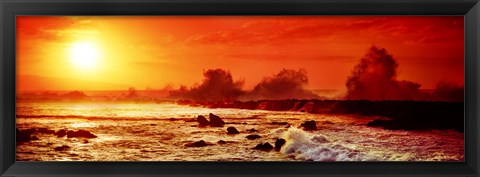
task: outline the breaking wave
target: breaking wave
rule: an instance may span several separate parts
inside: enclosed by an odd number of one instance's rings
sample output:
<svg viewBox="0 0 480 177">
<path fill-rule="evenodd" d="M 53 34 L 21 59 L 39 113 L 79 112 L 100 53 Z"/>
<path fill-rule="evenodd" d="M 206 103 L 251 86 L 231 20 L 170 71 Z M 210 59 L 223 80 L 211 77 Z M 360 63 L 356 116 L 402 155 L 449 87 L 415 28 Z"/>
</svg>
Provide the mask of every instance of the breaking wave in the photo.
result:
<svg viewBox="0 0 480 177">
<path fill-rule="evenodd" d="M 376 159 L 365 154 L 357 150 L 350 148 L 344 146 L 335 142 L 330 141 L 328 138 L 322 135 L 314 135 L 294 127 L 290 127 L 287 131 L 283 132 L 282 137 L 286 140 L 286 144 L 281 148 L 281 152 L 286 155 L 294 155 L 298 159 L 316 161 L 376 161 Z"/>
</svg>

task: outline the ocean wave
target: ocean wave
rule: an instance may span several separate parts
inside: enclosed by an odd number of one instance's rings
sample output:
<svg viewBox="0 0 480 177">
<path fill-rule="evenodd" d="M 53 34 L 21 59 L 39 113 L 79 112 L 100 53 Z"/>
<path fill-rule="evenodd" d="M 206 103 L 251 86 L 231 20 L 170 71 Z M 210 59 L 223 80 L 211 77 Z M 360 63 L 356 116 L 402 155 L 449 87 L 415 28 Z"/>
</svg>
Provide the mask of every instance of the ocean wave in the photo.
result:
<svg viewBox="0 0 480 177">
<path fill-rule="evenodd" d="M 329 140 L 326 136 L 319 134 L 312 134 L 304 131 L 300 129 L 294 127 L 290 127 L 287 131 L 283 132 L 281 137 L 285 139 L 286 143 L 281 149 L 281 153 L 288 155 L 294 155 L 297 159 L 317 161 L 375 161 L 376 159 L 357 150 L 343 146 L 337 142 L 333 142 Z"/>
</svg>

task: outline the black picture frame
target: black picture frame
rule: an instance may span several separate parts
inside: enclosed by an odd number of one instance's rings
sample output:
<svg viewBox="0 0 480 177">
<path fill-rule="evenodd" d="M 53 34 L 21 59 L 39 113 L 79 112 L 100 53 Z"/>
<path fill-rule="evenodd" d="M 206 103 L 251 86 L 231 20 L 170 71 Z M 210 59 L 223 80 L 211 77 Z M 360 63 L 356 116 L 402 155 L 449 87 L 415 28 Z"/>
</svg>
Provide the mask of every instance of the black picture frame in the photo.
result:
<svg viewBox="0 0 480 177">
<path fill-rule="evenodd" d="M 468 177 L 479 176 L 480 171 L 479 120 L 479 97 L 480 21 L 480 4 L 478 0 L 275 0 L 137 0 L 0 0 L 1 21 L 0 26 L 1 42 L 0 51 L 1 57 L 0 64 L 1 72 L 0 83 L 1 87 L 0 96 L 0 173 L 2 177 L 55 176 L 204 176 L 355 176 L 434 176 Z M 465 162 L 15 162 L 15 22 L 15 17 L 19 15 L 203 15 L 464 15 L 465 19 Z"/>
</svg>

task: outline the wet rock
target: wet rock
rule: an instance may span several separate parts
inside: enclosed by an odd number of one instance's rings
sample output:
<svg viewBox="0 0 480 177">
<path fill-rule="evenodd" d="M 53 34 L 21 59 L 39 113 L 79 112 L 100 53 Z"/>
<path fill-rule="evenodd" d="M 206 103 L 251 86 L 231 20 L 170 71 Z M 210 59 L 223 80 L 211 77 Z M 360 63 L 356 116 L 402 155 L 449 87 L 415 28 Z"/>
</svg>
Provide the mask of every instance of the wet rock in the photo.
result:
<svg viewBox="0 0 480 177">
<path fill-rule="evenodd" d="M 28 131 L 25 131 L 19 130 L 17 127 L 16 132 L 16 142 L 28 142 L 32 140 L 31 133 L 32 135 L 32 133 Z"/>
<path fill-rule="evenodd" d="M 202 147 L 207 146 L 212 144 L 208 143 L 207 143 L 203 140 L 201 140 L 196 142 L 190 143 L 185 144 L 185 147 Z"/>
<path fill-rule="evenodd" d="M 254 149 L 258 150 L 269 151 L 273 149 L 273 146 L 269 143 L 268 142 L 263 144 L 261 143 L 259 144 L 252 149 Z"/>
<path fill-rule="evenodd" d="M 84 130 L 80 130 L 76 131 L 68 131 L 67 134 L 67 138 L 83 137 L 84 138 L 96 138 L 97 136 L 88 131 Z"/>
<path fill-rule="evenodd" d="M 57 151 L 64 151 L 70 149 L 70 147 L 66 145 L 62 145 L 64 146 L 55 147 L 54 150 Z"/>
<path fill-rule="evenodd" d="M 228 127 L 227 130 L 227 134 L 239 134 L 239 131 L 234 127 Z"/>
<path fill-rule="evenodd" d="M 55 133 L 53 134 L 56 135 L 58 137 L 63 137 L 67 135 L 67 131 L 65 130 L 60 130 Z"/>
<path fill-rule="evenodd" d="M 227 142 L 223 140 L 220 140 L 216 143 L 221 144 L 226 144 Z"/>
<path fill-rule="evenodd" d="M 269 124 L 274 125 L 288 125 L 288 122 L 272 122 Z"/>
<path fill-rule="evenodd" d="M 198 126 L 202 127 L 207 126 L 211 123 L 204 117 L 205 116 L 200 115 L 198 116 L 197 117 L 197 121 L 199 124 Z"/>
<path fill-rule="evenodd" d="M 304 130 L 317 130 L 316 123 L 314 120 L 309 120 L 311 121 L 306 121 L 300 125 L 300 126 L 304 128 Z"/>
<path fill-rule="evenodd" d="M 255 134 L 253 135 L 249 135 L 245 137 L 250 140 L 254 140 L 262 137 L 260 136 Z"/>
<path fill-rule="evenodd" d="M 225 122 L 218 116 L 211 113 L 209 115 L 210 122 L 210 126 L 215 127 L 223 127 L 225 124 Z"/>
<path fill-rule="evenodd" d="M 48 134 L 53 134 L 56 132 L 53 130 L 51 130 L 47 128 L 40 128 L 36 131 L 39 133 Z"/>
<path fill-rule="evenodd" d="M 312 113 L 314 109 L 315 103 L 313 102 L 308 102 L 306 103 L 302 106 L 303 107 L 298 110 L 301 112 L 307 112 Z"/>
<path fill-rule="evenodd" d="M 257 132 L 257 130 L 253 128 L 250 129 L 246 131 L 250 132 L 254 133 L 252 132 Z"/>
<path fill-rule="evenodd" d="M 275 143 L 275 150 L 278 151 L 280 150 L 282 146 L 286 143 L 285 139 L 277 139 Z"/>
<path fill-rule="evenodd" d="M 30 134 L 37 133 L 37 129 L 33 128 L 29 128 L 31 129 L 22 130 L 23 133 Z"/>
</svg>

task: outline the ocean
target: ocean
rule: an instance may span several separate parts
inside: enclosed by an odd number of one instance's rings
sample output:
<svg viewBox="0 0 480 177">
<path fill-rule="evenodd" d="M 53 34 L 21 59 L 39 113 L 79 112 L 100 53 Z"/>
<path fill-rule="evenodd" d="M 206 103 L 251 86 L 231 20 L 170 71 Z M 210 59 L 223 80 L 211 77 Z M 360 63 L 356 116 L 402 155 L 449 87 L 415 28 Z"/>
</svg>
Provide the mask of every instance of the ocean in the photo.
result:
<svg viewBox="0 0 480 177">
<path fill-rule="evenodd" d="M 46 128 L 56 131 L 64 129 L 71 130 L 86 130 L 97 136 L 96 138 L 76 138 L 58 137 L 52 134 L 35 134 L 39 139 L 26 142 L 18 142 L 16 148 L 16 161 L 464 161 L 464 134 L 453 130 L 408 131 L 400 130 L 386 130 L 379 127 L 367 127 L 366 123 L 379 118 L 373 116 L 316 114 L 294 111 L 276 111 L 195 107 L 166 102 L 160 103 L 144 102 L 86 101 L 17 101 L 17 128 L 21 130 L 32 128 Z M 219 116 L 227 123 L 224 127 L 197 127 L 196 116 L 202 115 L 208 118 L 209 112 Z M 273 145 L 278 138 L 286 139 L 286 144 L 279 150 L 264 151 L 253 149 L 257 144 L 267 142 Z M 317 130 L 307 131 L 300 128 L 300 124 L 308 120 L 316 120 Z M 201 140 L 207 142 L 209 146 L 199 147 L 188 147 L 184 145 Z M 241 133 L 232 135 L 227 134 L 226 128 L 233 126 Z M 260 139 L 250 140 L 244 137 L 254 134 L 259 135 Z M 55 150 L 55 147 L 68 146 L 65 150 Z M 248 131 L 255 128 L 255 132 Z"/>
</svg>

